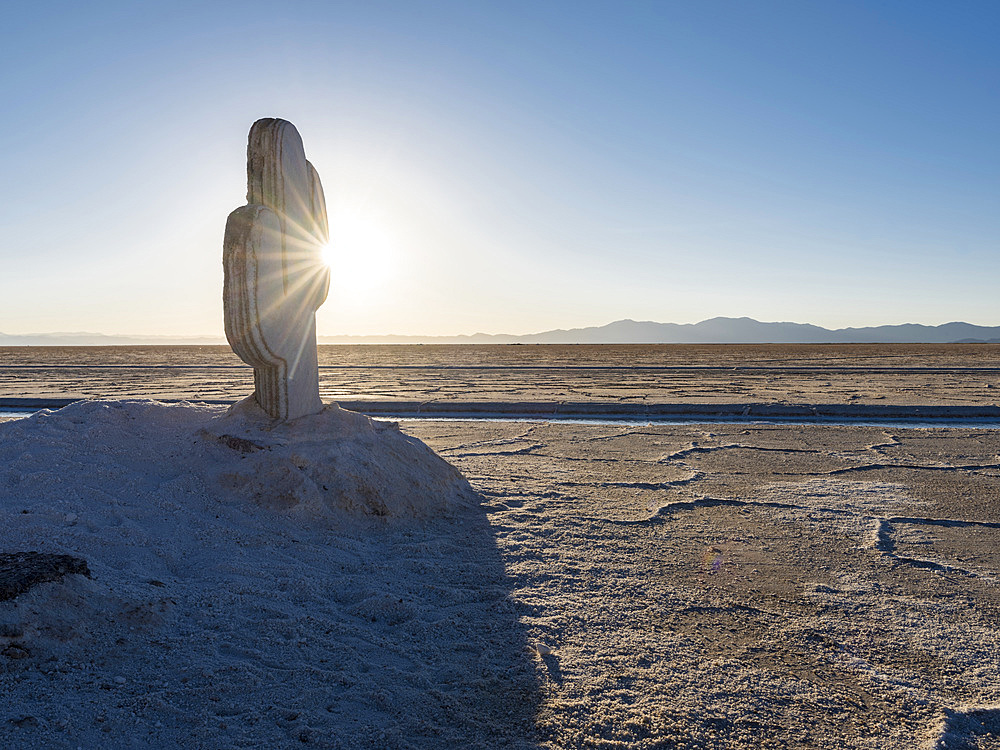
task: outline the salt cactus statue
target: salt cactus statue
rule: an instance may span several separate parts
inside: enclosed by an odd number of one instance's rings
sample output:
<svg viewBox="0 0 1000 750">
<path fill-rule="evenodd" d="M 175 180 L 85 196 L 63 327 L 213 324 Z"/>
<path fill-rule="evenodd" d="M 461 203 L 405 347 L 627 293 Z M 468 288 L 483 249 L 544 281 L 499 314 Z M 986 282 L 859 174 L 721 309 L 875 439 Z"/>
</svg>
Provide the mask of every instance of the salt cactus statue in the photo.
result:
<svg viewBox="0 0 1000 750">
<path fill-rule="evenodd" d="M 247 155 L 248 203 L 228 216 L 223 247 L 225 332 L 235 354 L 254 368 L 255 400 L 273 419 L 290 420 L 320 411 L 324 407 L 319 395 L 315 321 L 315 312 L 327 297 L 330 275 L 320 256 L 329 234 L 324 194 L 319 176 L 306 157 L 300 135 L 290 121 L 268 118 L 256 121 L 249 132 Z"/>
</svg>

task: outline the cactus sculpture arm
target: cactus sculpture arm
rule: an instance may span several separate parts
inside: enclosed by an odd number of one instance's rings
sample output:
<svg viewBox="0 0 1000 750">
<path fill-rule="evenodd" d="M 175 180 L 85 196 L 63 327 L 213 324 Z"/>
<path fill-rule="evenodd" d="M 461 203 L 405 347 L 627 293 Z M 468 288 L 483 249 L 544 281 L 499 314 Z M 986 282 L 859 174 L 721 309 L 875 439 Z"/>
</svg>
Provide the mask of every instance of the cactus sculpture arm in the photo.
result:
<svg viewBox="0 0 1000 750">
<path fill-rule="evenodd" d="M 251 127 L 248 145 L 248 204 L 232 212 L 228 218 L 223 246 L 225 331 L 233 351 L 254 369 L 255 399 L 272 418 L 288 420 L 319 411 L 324 407 L 319 396 L 315 322 L 315 312 L 326 298 L 329 286 L 329 270 L 320 259 L 321 249 L 329 237 L 324 194 L 318 174 L 306 159 L 302 142 L 294 126 L 285 120 L 267 118 L 258 121 Z"/>
</svg>

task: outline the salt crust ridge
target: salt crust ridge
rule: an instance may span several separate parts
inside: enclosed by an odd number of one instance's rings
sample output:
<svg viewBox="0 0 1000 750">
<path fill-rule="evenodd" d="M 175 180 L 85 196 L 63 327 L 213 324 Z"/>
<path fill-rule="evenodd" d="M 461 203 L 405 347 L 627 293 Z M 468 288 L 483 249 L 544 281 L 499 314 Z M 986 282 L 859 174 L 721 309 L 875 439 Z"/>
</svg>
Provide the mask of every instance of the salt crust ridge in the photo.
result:
<svg viewBox="0 0 1000 750">
<path fill-rule="evenodd" d="M 63 553 L 86 558 L 93 576 L 69 575 L 0 604 L 0 650 L 13 644 L 25 658 L 0 659 L 0 747 L 280 747 L 307 742 L 314 747 L 403 747 L 402 738 L 426 738 L 425 746 L 448 747 L 468 741 L 519 747 L 524 729 L 508 712 L 464 711 L 462 706 L 518 705 L 534 685 L 507 597 L 503 568 L 477 497 L 461 474 L 422 443 L 391 426 L 333 406 L 291 423 L 272 423 L 245 401 L 232 408 L 138 401 L 85 401 L 0 425 L 0 550 Z"/>
</svg>

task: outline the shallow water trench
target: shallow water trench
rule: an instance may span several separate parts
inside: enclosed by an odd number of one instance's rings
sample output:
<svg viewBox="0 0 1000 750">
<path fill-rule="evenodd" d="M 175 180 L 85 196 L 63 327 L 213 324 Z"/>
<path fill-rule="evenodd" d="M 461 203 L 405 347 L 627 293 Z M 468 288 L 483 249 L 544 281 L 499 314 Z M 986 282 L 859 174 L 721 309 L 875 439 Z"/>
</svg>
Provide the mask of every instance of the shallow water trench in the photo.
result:
<svg viewBox="0 0 1000 750">
<path fill-rule="evenodd" d="M 491 411 L 469 412 L 453 416 L 417 416 L 404 412 L 396 413 L 380 408 L 377 412 L 369 414 L 376 420 L 406 423 L 439 422 L 544 423 L 589 426 L 674 426 L 698 424 L 735 425 L 811 425 L 875 427 L 904 429 L 927 428 L 947 428 L 1000 429 L 1000 421 L 991 419 L 958 419 L 945 417 L 930 419 L 916 417 L 904 420 L 863 417 L 848 419 L 823 418 L 765 419 L 751 418 L 735 419 L 694 414 L 683 419 L 658 419 L 618 417 L 614 418 L 603 418 L 599 416 L 581 417 L 541 418 L 537 416 L 498 416 Z M 32 407 L 18 408 L 0 408 L 0 420 L 18 419 L 30 416 L 40 409 Z M 46 408 L 60 408 L 55 405 Z"/>
</svg>

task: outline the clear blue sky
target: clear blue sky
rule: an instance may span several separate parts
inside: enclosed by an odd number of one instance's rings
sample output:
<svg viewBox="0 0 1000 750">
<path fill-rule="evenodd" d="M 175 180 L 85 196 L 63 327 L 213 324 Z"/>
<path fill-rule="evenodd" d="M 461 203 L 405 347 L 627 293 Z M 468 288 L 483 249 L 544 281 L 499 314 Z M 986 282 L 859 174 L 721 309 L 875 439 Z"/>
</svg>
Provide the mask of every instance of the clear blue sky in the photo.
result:
<svg viewBox="0 0 1000 750">
<path fill-rule="evenodd" d="M 318 318 L 320 334 L 522 332 L 600 324 L 624 317 L 688 323 L 719 315 L 810 322 L 831 327 L 906 322 L 1000 324 L 1000 2 L 712 2 L 383 2 L 6 3 L 0 34 L 0 111 L 3 115 L 0 181 L 0 332 L 75 331 L 138 334 L 221 334 L 222 233 L 228 212 L 245 202 L 245 150 L 248 127 L 260 116 L 279 116 L 294 121 L 323 180 L 335 229 L 334 287 Z"/>
</svg>

